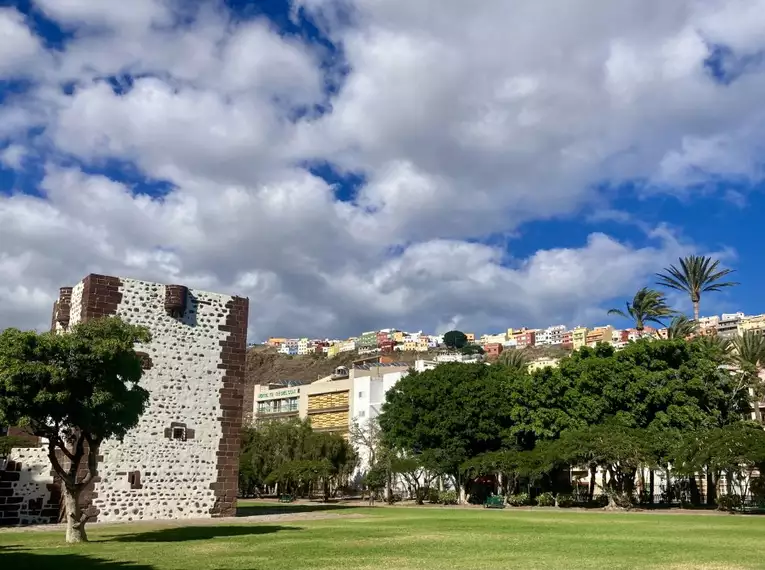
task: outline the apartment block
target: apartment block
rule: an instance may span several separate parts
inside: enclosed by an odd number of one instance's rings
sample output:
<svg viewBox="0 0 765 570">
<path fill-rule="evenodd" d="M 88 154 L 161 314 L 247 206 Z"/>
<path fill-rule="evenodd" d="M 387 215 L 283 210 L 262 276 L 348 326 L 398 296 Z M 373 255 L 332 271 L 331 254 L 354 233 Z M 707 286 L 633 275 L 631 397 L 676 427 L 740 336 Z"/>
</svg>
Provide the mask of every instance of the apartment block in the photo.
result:
<svg viewBox="0 0 765 570">
<path fill-rule="evenodd" d="M 717 326 L 717 335 L 723 338 L 732 338 L 738 335 L 739 329 L 739 325 L 745 318 L 744 313 L 738 312 L 739 313 L 728 314 L 724 314 L 723 313 Z"/>
<path fill-rule="evenodd" d="M 483 346 L 486 358 L 491 360 L 499 357 L 503 350 L 503 345 L 500 343 L 488 343 Z"/>
<path fill-rule="evenodd" d="M 572 330 L 572 345 L 575 350 L 581 348 L 587 344 L 587 337 L 588 329 L 585 327 L 577 327 Z"/>
<path fill-rule="evenodd" d="M 519 334 L 515 335 L 516 345 L 518 349 L 521 349 L 535 346 L 536 338 L 536 331 L 528 330 Z"/>
<path fill-rule="evenodd" d="M 607 326 L 597 327 L 586 333 L 586 344 L 589 346 L 594 346 L 599 343 L 610 343 L 614 338 L 616 332 L 613 326 Z"/>
<path fill-rule="evenodd" d="M 754 331 L 765 332 L 765 313 L 760 315 L 752 316 L 748 316 L 741 319 L 738 325 L 738 333 L 743 334 L 749 331 Z"/>
</svg>

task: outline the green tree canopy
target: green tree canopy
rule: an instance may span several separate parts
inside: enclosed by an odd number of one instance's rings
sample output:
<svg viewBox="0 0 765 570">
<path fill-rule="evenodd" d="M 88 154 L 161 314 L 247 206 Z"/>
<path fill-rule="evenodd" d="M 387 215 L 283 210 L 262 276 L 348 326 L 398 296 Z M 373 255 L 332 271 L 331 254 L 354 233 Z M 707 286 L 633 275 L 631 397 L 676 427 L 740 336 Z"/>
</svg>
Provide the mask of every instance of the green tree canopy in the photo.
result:
<svg viewBox="0 0 765 570">
<path fill-rule="evenodd" d="M 457 330 L 447 331 L 443 336 L 444 345 L 450 348 L 454 349 L 458 349 L 462 348 L 468 344 L 468 339 L 466 335 L 462 332 Z"/>
<path fill-rule="evenodd" d="M 331 488 L 350 473 L 356 463 L 356 455 L 352 446 L 341 435 L 314 431 L 307 420 L 287 420 L 271 422 L 245 430 L 240 455 L 240 488 L 251 493 L 263 485 L 277 483 L 291 490 L 307 485 L 323 484 L 324 495 L 327 499 Z"/>
<path fill-rule="evenodd" d="M 145 408 L 149 395 L 140 385 L 142 362 L 135 350 L 135 344 L 150 342 L 150 334 L 146 328 L 127 324 L 115 316 L 77 324 L 68 334 L 25 332 L 8 328 L 0 334 L 0 423 L 25 426 L 31 434 L 48 440 L 48 456 L 54 470 L 63 482 L 67 528 L 67 542 L 86 541 L 85 524 L 88 517 L 81 512 L 79 495 L 97 475 L 97 458 L 101 443 L 108 438 L 120 439 L 136 425 Z M 84 459 L 87 464 L 87 475 L 78 476 L 78 469 Z"/>
<path fill-rule="evenodd" d="M 424 465 L 433 470 L 452 477 L 455 483 L 460 480 L 461 465 L 469 459 L 486 452 L 500 450 L 503 446 L 516 443 L 511 431 L 513 421 L 509 413 L 507 395 L 510 388 L 510 377 L 497 367 L 480 364 L 467 364 L 452 363 L 441 365 L 432 370 L 410 374 L 399 381 L 388 393 L 379 421 L 386 441 L 391 448 L 406 451 L 419 456 Z"/>
</svg>

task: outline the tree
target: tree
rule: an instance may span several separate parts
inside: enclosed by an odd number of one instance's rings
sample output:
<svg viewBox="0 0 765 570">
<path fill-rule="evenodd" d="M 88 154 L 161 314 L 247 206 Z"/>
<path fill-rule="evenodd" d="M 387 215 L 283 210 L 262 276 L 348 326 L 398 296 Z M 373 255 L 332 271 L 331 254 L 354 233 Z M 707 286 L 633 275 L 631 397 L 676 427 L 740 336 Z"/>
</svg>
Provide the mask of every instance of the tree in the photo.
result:
<svg viewBox="0 0 765 570">
<path fill-rule="evenodd" d="M 468 339 L 466 335 L 462 332 L 457 330 L 447 331 L 443 336 L 443 341 L 446 347 L 453 349 L 458 349 L 462 348 L 468 344 Z"/>
<path fill-rule="evenodd" d="M 468 343 L 459 349 L 460 353 L 467 355 L 481 355 L 485 353 L 484 349 L 480 345 L 472 343 Z"/>
<path fill-rule="evenodd" d="M 761 383 L 759 377 L 762 367 L 765 362 L 765 337 L 761 331 L 745 331 L 732 341 L 732 360 L 738 366 L 740 373 L 745 376 L 747 380 L 747 384 L 751 386 L 754 398 L 753 407 L 757 420 L 761 422 L 761 417 L 759 409 L 759 401 L 762 394 Z"/>
<path fill-rule="evenodd" d="M 682 473 L 693 474 L 706 469 L 713 474 L 713 481 L 718 482 L 722 473 L 726 475 L 727 488 L 726 494 L 736 494 L 743 499 L 748 493 L 755 470 L 761 473 L 765 470 L 765 432 L 759 424 L 743 421 L 720 427 L 686 433 L 678 439 L 673 449 L 672 462 L 675 469 Z"/>
<path fill-rule="evenodd" d="M 510 433 L 512 422 L 508 407 L 509 378 L 502 367 L 473 364 L 448 363 L 424 372 L 412 373 L 401 379 L 388 393 L 379 418 L 385 441 L 391 448 L 417 456 L 426 469 L 452 478 L 456 489 L 462 489 L 461 467 L 464 462 L 482 453 L 499 450 L 504 446 L 516 443 Z"/>
<path fill-rule="evenodd" d="M 391 465 L 391 470 L 393 473 L 401 476 L 410 491 L 410 494 L 415 500 L 418 505 L 423 504 L 427 492 L 434 477 L 433 473 L 429 471 L 418 456 L 410 455 L 402 453 L 392 458 Z"/>
<path fill-rule="evenodd" d="M 558 457 L 572 464 L 584 464 L 590 466 L 592 474 L 594 471 L 593 466 L 598 466 L 609 475 L 606 491 L 609 499 L 609 508 L 621 508 L 630 506 L 634 497 L 635 479 L 638 467 L 650 459 L 650 452 L 646 442 L 647 438 L 644 430 L 627 427 L 617 422 L 612 421 L 606 424 L 565 432 L 554 448 Z"/>
<path fill-rule="evenodd" d="M 663 325 L 661 318 L 665 318 L 673 315 L 674 311 L 667 305 L 665 296 L 661 293 L 644 287 L 637 292 L 631 302 L 626 302 L 626 312 L 615 308 L 608 311 L 608 315 L 616 315 L 634 320 L 636 331 L 642 335 L 646 323 L 653 322 Z"/>
<path fill-rule="evenodd" d="M 498 362 L 499 363 L 513 369 L 520 371 L 525 371 L 528 369 L 529 359 L 526 353 L 522 350 L 515 349 L 511 349 L 502 352 L 499 357 Z"/>
<path fill-rule="evenodd" d="M 695 333 L 698 327 L 696 322 L 683 315 L 677 315 L 672 320 L 667 331 L 669 339 L 686 339 Z"/>
<path fill-rule="evenodd" d="M 674 265 L 657 274 L 658 280 L 657 285 L 684 292 L 688 294 L 693 305 L 695 322 L 699 320 L 699 306 L 702 293 L 707 292 L 719 291 L 724 288 L 733 286 L 739 283 L 721 280 L 734 271 L 730 269 L 719 269 L 719 261 L 707 256 L 690 255 L 684 258 L 679 258 L 679 268 Z"/>
<path fill-rule="evenodd" d="M 30 433 L 48 440 L 48 457 L 56 474 L 61 478 L 66 515 L 66 540 L 70 543 L 87 541 L 85 526 L 88 516 L 81 511 L 80 496 L 97 475 L 97 460 L 101 443 L 108 438 L 122 439 L 128 430 L 136 426 L 149 398 L 148 392 L 139 385 L 142 374 L 142 360 L 135 350 L 136 343 L 150 342 L 150 334 L 146 328 L 127 324 L 115 316 L 77 324 L 66 334 L 26 332 L 7 328 L 0 336 L 0 422 L 25 426 Z M 83 459 L 87 466 L 86 474 L 78 477 L 78 472 Z"/>
<path fill-rule="evenodd" d="M 333 490 L 346 480 L 356 463 L 356 455 L 350 444 L 341 435 L 314 431 L 307 420 L 271 421 L 256 428 L 249 428 L 245 433 L 240 454 L 240 469 L 244 469 L 244 475 L 240 475 L 240 484 L 245 484 L 247 489 L 254 490 L 262 486 L 278 485 L 281 489 L 310 493 L 321 483 L 324 500 L 328 499 Z"/>
</svg>

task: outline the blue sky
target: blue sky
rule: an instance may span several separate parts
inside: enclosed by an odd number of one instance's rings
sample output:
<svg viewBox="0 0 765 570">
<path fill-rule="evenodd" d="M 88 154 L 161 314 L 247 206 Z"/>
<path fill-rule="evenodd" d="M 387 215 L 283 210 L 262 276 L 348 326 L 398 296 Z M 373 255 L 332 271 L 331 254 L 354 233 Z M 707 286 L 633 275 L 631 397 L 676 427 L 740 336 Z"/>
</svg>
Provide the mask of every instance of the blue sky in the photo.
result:
<svg viewBox="0 0 765 570">
<path fill-rule="evenodd" d="M 340 336 L 388 326 L 437 331 L 453 327 L 482 332 L 517 326 L 627 324 L 604 316 L 682 254 L 712 254 L 736 271 L 737 288 L 702 299 L 704 315 L 726 311 L 765 312 L 757 293 L 763 273 L 756 230 L 763 207 L 765 31 L 763 0 L 708 3 L 686 0 L 681 11 L 658 1 L 613 3 L 594 19 L 562 0 L 557 8 L 489 0 L 470 10 L 463 3 L 329 0 L 199 1 L 137 0 L 128 7 L 118 0 L 0 1 L 0 29 L 7 38 L 0 56 L 0 326 L 44 327 L 56 289 L 96 271 L 250 296 L 250 335 L 256 339 L 272 335 Z M 687 301 L 671 296 L 684 311 Z"/>
</svg>

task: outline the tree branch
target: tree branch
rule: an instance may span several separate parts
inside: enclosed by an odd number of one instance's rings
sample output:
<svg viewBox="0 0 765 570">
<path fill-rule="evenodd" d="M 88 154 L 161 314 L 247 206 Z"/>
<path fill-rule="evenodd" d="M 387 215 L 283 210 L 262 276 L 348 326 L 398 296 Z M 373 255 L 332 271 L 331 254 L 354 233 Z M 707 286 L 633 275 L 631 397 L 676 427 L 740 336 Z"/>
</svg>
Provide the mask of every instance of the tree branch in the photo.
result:
<svg viewBox="0 0 765 570">
<path fill-rule="evenodd" d="M 87 440 L 89 445 L 88 454 L 88 472 L 83 479 L 78 485 L 80 489 L 85 488 L 97 475 L 97 459 L 100 447 L 101 440 L 84 435 Z"/>
<path fill-rule="evenodd" d="M 68 488 L 73 488 L 76 482 L 63 468 L 60 463 L 56 454 L 56 448 L 57 446 L 53 439 L 49 439 L 48 446 L 48 457 L 55 472 L 64 482 Z"/>
</svg>

